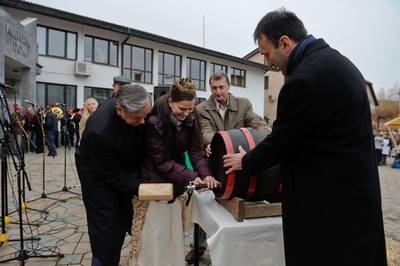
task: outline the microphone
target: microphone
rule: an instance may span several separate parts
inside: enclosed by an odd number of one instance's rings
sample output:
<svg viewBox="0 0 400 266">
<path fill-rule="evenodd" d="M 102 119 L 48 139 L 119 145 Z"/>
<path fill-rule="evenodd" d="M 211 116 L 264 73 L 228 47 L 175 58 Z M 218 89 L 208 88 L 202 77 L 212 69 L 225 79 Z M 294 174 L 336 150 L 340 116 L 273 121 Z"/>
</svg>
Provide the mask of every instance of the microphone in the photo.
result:
<svg viewBox="0 0 400 266">
<path fill-rule="evenodd" d="M 0 81 L 0 87 L 11 89 L 13 89 L 13 87 L 4 83 L 1 83 Z"/>
<path fill-rule="evenodd" d="M 36 106 L 36 104 L 28 100 L 25 100 L 25 103 L 29 104 L 33 106 Z"/>
</svg>

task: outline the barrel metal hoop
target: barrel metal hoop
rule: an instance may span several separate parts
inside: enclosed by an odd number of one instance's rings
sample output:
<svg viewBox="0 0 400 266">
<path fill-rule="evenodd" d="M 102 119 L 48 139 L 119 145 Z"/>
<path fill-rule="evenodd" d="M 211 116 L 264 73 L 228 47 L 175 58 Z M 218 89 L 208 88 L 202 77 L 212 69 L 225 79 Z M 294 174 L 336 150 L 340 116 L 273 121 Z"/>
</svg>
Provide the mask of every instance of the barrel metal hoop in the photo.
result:
<svg viewBox="0 0 400 266">
<path fill-rule="evenodd" d="M 250 178 L 250 180 L 248 190 L 246 194 L 246 199 L 250 199 L 253 195 L 255 193 L 257 182 L 257 176 L 255 175 Z M 253 136 L 247 128 L 240 128 L 240 129 L 243 133 L 244 134 L 249 145 L 250 150 L 251 150 L 256 146 L 254 140 Z"/>
<path fill-rule="evenodd" d="M 227 182 L 224 193 L 220 198 L 223 199 L 230 199 L 232 194 L 235 183 L 235 176 L 236 176 L 235 172 L 232 172 L 228 174 L 227 178 Z M 219 131 L 218 134 L 220 134 L 224 141 L 226 149 L 228 154 L 233 154 L 234 152 L 233 144 L 231 139 L 229 135 L 224 131 Z"/>
</svg>

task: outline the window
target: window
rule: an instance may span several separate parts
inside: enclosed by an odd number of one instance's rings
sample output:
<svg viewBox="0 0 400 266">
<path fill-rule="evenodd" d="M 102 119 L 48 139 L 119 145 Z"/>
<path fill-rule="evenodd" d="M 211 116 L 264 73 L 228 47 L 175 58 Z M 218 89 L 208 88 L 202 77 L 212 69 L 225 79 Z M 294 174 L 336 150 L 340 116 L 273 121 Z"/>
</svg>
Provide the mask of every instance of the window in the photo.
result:
<svg viewBox="0 0 400 266">
<path fill-rule="evenodd" d="M 94 37 L 86 35 L 84 39 L 84 60 L 96 63 L 105 64 L 114 66 L 118 66 L 118 42 Z"/>
<path fill-rule="evenodd" d="M 268 90 L 269 86 L 269 76 L 267 75 L 265 75 L 264 82 L 264 90 Z"/>
<path fill-rule="evenodd" d="M 186 73 L 188 78 L 189 78 L 195 83 L 198 90 L 205 90 L 205 66 L 206 62 L 204 61 L 191 58 L 187 58 L 187 69 Z"/>
<path fill-rule="evenodd" d="M 36 101 L 38 105 L 44 107 L 51 104 L 58 103 L 65 103 L 66 107 L 70 107 L 72 108 L 76 107 L 76 86 L 58 84 L 40 83 L 38 82 L 36 85 Z"/>
<path fill-rule="evenodd" d="M 77 46 L 77 34 L 72 32 L 65 31 L 41 26 L 37 26 L 37 35 L 38 51 L 40 55 L 52 56 L 76 60 L 77 56 L 76 48 Z"/>
<path fill-rule="evenodd" d="M 227 73 L 227 66 L 214 63 L 211 63 L 211 73 L 209 74 L 213 75 L 214 73 L 218 71 L 223 71 L 221 72 Z"/>
<path fill-rule="evenodd" d="M 127 77 L 133 81 L 152 84 L 152 64 L 153 50 L 141 47 L 129 45 L 124 44 L 123 53 L 124 53 L 123 60 L 123 75 Z"/>
<path fill-rule="evenodd" d="M 234 86 L 246 87 L 245 86 L 246 71 L 242 69 L 232 68 L 231 80 L 231 84 Z"/>
<path fill-rule="evenodd" d="M 159 52 L 158 71 L 158 84 L 161 85 L 167 85 L 173 83 L 181 77 L 181 56 L 169 53 L 163 52 Z"/>
<path fill-rule="evenodd" d="M 114 91 L 112 89 L 100 88 L 89 87 L 85 87 L 84 90 L 84 98 L 85 100 L 90 97 L 94 97 L 99 103 L 103 103 L 103 102 L 111 97 L 112 97 Z"/>
</svg>

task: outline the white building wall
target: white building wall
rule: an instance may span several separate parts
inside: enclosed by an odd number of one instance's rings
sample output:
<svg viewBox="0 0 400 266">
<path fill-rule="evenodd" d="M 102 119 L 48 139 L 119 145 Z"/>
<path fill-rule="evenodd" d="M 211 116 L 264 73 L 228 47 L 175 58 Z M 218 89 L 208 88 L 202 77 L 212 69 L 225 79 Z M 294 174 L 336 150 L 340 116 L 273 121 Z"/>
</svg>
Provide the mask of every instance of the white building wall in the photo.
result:
<svg viewBox="0 0 400 266">
<path fill-rule="evenodd" d="M 91 73 L 90 77 L 75 76 L 75 60 L 71 60 L 45 56 L 39 56 L 39 62 L 43 67 L 41 76 L 37 76 L 37 82 L 41 82 L 71 85 L 77 86 L 77 107 L 82 106 L 84 102 L 84 87 L 111 88 L 112 80 L 114 76 L 121 75 L 122 53 L 122 42 L 129 36 L 126 35 L 85 25 L 49 17 L 34 13 L 8 8 L 9 13 L 18 19 L 23 19 L 27 17 L 38 17 L 38 25 L 46 26 L 73 32 L 77 32 L 77 61 L 84 61 L 84 38 L 85 34 L 101 38 L 118 41 L 119 42 L 118 61 L 118 66 L 111 66 L 87 62 L 91 67 Z M 198 91 L 197 97 L 208 98 L 210 95 L 210 89 L 208 84 L 208 80 L 210 76 L 210 63 L 216 63 L 228 66 L 228 76 L 230 76 L 232 71 L 232 67 L 238 68 L 246 70 L 246 88 L 231 86 L 231 92 L 237 96 L 249 98 L 253 105 L 254 111 L 261 116 L 264 116 L 264 70 L 231 61 L 215 57 L 205 54 L 176 47 L 131 36 L 125 43 L 153 49 L 153 84 L 139 83 L 150 92 L 153 92 L 153 87 L 157 85 L 158 77 L 158 51 L 168 52 L 181 55 L 182 59 L 182 65 L 181 73 L 183 77 L 186 76 L 186 58 L 189 57 L 206 61 L 206 91 Z"/>
</svg>

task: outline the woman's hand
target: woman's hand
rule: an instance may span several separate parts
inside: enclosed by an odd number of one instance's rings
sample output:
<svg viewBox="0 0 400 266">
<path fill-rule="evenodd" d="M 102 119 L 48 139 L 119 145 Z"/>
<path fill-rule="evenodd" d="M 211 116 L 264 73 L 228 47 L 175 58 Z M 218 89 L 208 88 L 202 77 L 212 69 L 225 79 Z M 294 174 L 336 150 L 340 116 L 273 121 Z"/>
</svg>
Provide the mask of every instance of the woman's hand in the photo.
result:
<svg viewBox="0 0 400 266">
<path fill-rule="evenodd" d="M 211 176 L 208 176 L 203 179 L 203 180 L 198 177 L 196 177 L 196 179 L 194 181 L 195 184 L 203 184 L 207 186 L 207 188 L 204 188 L 197 191 L 201 192 L 206 191 L 210 189 L 217 188 L 219 185 L 220 187 L 220 182 L 218 182 L 215 178 Z"/>
</svg>

